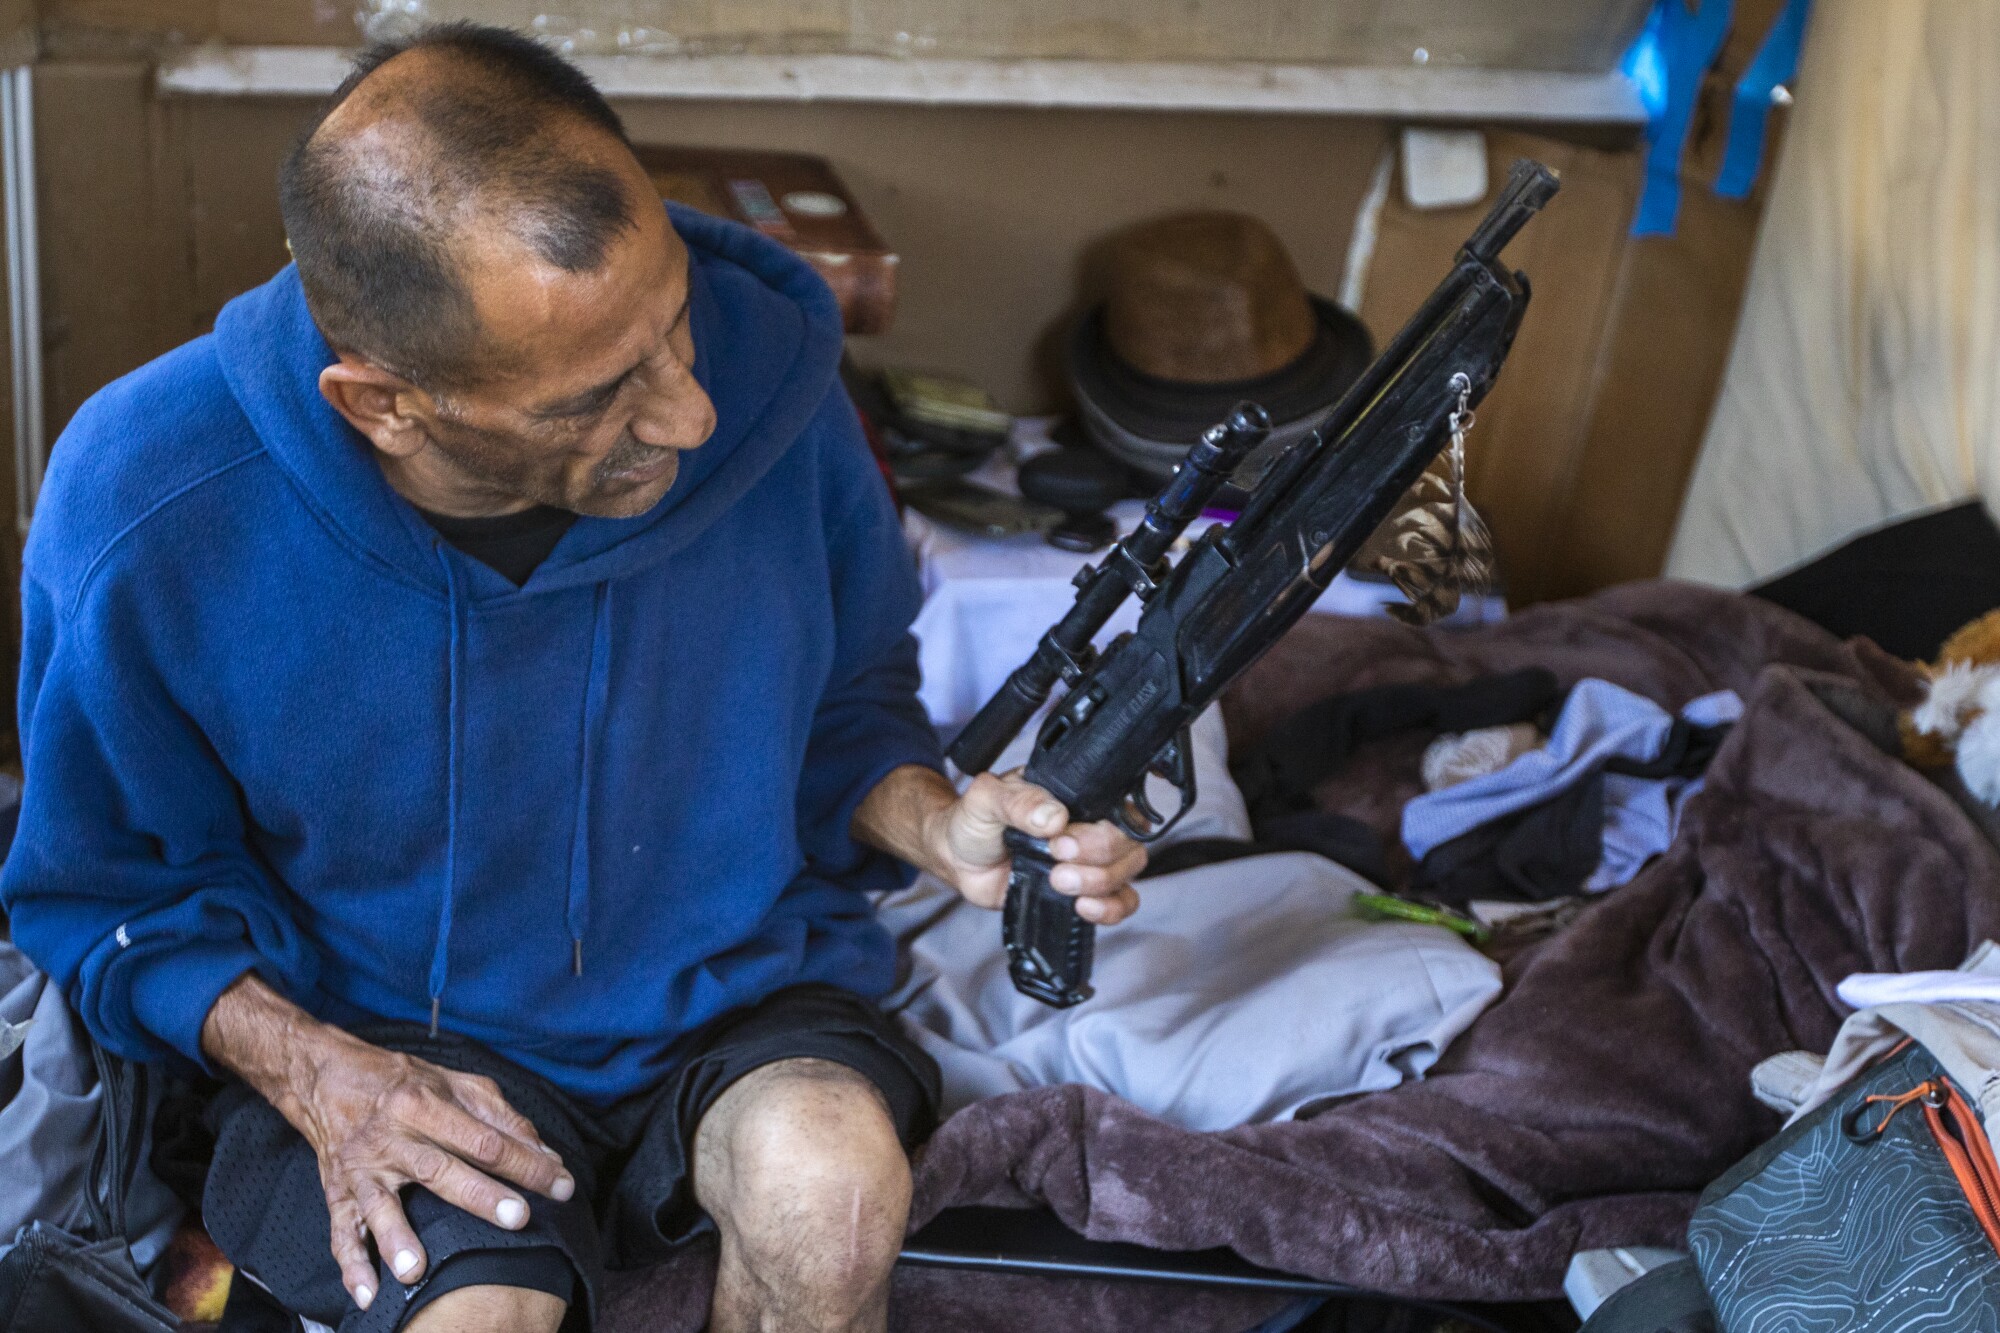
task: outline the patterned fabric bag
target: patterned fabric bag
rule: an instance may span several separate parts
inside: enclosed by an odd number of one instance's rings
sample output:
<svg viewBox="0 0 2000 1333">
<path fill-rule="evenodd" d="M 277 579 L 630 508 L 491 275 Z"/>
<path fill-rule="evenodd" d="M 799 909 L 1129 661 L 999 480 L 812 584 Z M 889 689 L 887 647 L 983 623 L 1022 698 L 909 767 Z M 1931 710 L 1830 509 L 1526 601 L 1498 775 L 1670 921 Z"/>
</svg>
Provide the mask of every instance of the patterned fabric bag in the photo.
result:
<svg viewBox="0 0 2000 1333">
<path fill-rule="evenodd" d="M 1690 1225 L 1689 1243 L 1723 1333 L 1874 1333 L 1921 1328 L 1951 1329 L 1961 1333 L 2000 1333 L 2000 1173 L 1984 1127 L 1963 1089 L 1923 1044 L 1907 1040 L 1711 1185 Z"/>
</svg>

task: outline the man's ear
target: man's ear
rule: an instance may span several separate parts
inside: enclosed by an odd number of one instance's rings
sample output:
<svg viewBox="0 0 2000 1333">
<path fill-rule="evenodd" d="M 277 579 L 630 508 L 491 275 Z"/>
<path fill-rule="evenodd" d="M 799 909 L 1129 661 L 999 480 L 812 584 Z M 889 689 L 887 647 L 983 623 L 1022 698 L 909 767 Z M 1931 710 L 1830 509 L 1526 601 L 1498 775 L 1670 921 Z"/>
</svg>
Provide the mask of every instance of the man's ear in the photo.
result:
<svg viewBox="0 0 2000 1333">
<path fill-rule="evenodd" d="M 427 429 L 409 410 L 415 405 L 429 402 L 428 395 L 401 377 L 343 352 L 336 362 L 322 370 L 318 382 L 323 398 L 381 452 L 400 459 L 411 456 L 423 449 L 430 439 Z"/>
</svg>

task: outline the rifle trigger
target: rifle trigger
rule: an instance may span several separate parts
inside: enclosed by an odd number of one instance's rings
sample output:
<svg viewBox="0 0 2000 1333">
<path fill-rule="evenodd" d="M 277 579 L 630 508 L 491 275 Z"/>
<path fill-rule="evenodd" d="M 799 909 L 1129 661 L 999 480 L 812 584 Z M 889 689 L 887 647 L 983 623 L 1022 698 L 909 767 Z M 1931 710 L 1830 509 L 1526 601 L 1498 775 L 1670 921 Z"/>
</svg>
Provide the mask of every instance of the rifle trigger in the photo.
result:
<svg viewBox="0 0 2000 1333">
<path fill-rule="evenodd" d="M 1145 775 L 1112 816 L 1114 823 L 1137 841 L 1147 844 L 1158 839 L 1177 824 L 1193 806 L 1197 797 L 1197 784 L 1192 760 L 1193 748 L 1189 728 L 1184 728 L 1163 746 L 1147 769 L 1147 775 L 1157 775 L 1173 784 L 1181 800 L 1171 816 L 1164 816 L 1153 807 L 1147 795 Z M 1146 821 L 1145 829 L 1135 828 L 1131 816 L 1136 814 Z"/>
<path fill-rule="evenodd" d="M 1131 795 L 1131 799 L 1150 827 L 1157 827 L 1164 822 L 1165 817 L 1153 807 L 1145 788 L 1144 779 Z"/>
<path fill-rule="evenodd" d="M 1134 815 L 1143 822 L 1145 818 L 1142 813 L 1132 808 L 1132 802 L 1128 801 L 1119 805 L 1114 811 L 1111 817 L 1113 823 L 1135 841 L 1145 844 L 1154 841 L 1158 835 L 1153 831 L 1155 824 L 1149 823 L 1135 823 Z"/>
</svg>

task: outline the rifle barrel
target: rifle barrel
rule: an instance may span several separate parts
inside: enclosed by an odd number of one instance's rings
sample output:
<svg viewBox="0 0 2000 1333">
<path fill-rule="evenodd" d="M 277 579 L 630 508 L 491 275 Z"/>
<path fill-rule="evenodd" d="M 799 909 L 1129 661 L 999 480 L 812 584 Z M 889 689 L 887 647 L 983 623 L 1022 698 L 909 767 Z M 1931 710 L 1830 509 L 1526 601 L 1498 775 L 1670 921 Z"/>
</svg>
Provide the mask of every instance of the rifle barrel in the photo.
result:
<svg viewBox="0 0 2000 1333">
<path fill-rule="evenodd" d="M 1540 163 L 1524 159 L 1515 163 L 1501 195 L 1466 243 L 1465 250 L 1476 258 L 1491 263 L 1533 215 L 1553 197 L 1561 185 L 1556 173 Z"/>
</svg>

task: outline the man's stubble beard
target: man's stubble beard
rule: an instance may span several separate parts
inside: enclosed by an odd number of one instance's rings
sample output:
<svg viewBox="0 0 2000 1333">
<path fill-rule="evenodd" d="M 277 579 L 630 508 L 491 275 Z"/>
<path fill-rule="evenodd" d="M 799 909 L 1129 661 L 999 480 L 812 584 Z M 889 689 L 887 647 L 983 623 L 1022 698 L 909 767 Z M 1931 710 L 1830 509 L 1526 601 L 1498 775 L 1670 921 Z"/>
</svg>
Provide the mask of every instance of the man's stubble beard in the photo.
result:
<svg viewBox="0 0 2000 1333">
<path fill-rule="evenodd" d="M 431 432 L 432 443 L 463 475 L 502 496 L 591 516 L 618 518 L 636 517 L 651 508 L 673 485 L 678 475 L 679 450 L 644 444 L 628 431 L 591 470 L 591 488 L 583 496 L 570 495 L 564 486 L 568 473 L 559 470 L 549 476 L 521 463 L 516 453 L 489 433 L 451 421 L 451 430 Z M 637 488 L 619 489 L 615 474 L 652 463 L 667 454 L 665 473 Z M 636 489 L 639 498 L 628 500 Z"/>
<path fill-rule="evenodd" d="M 666 456 L 668 471 L 666 475 L 669 483 L 677 473 L 678 450 L 667 447 L 652 446 L 642 443 L 628 430 L 593 470 L 593 479 L 601 491 L 616 474 L 652 464 Z"/>
<path fill-rule="evenodd" d="M 577 512 L 612 518 L 635 518 L 649 510 L 675 485 L 681 451 L 671 448 L 645 445 L 628 432 L 592 470 L 593 487 L 590 496 L 572 506 Z M 660 475 L 637 485 L 628 484 L 622 491 L 613 479 L 618 473 L 655 464 L 662 466 Z"/>
</svg>

